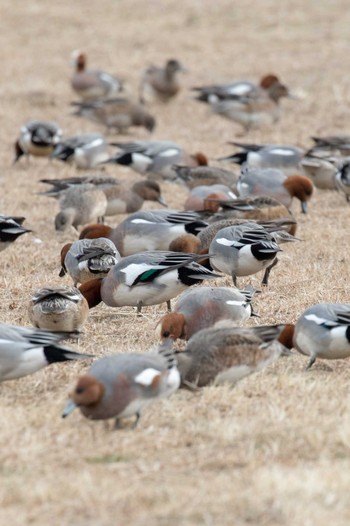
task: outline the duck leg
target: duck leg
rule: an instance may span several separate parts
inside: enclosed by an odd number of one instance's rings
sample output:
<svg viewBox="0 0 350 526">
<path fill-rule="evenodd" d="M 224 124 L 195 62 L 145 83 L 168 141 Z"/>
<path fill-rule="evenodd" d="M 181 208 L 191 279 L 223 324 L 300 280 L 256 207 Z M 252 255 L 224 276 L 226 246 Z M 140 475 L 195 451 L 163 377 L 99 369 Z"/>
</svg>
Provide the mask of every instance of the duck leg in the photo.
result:
<svg viewBox="0 0 350 526">
<path fill-rule="evenodd" d="M 141 300 L 139 302 L 138 300 L 137 307 L 137 316 L 142 316 L 142 313 L 141 312 L 143 304 Z"/>
<path fill-rule="evenodd" d="M 276 257 L 271 264 L 271 265 L 266 268 L 262 282 L 262 286 L 263 285 L 267 286 L 268 285 L 268 281 L 270 273 L 273 267 L 277 265 L 278 261 L 278 258 Z"/>
<path fill-rule="evenodd" d="M 166 305 L 167 303 L 167 311 L 170 312 L 172 311 L 171 306 L 171 300 L 167 300 Z"/>
<path fill-rule="evenodd" d="M 237 289 L 237 277 L 233 272 L 231 275 L 232 277 L 233 284 Z"/>
<path fill-rule="evenodd" d="M 310 358 L 310 359 L 306 368 L 306 370 L 310 369 L 315 362 L 316 360 L 316 355 L 312 355 Z"/>
</svg>

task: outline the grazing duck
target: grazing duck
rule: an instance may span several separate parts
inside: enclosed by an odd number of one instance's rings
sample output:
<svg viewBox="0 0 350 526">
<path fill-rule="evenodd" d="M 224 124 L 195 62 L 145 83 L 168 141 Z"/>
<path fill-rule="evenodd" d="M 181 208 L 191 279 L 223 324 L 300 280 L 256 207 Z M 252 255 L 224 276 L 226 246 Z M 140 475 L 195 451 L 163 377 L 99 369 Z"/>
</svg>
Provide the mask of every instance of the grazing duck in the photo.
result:
<svg viewBox="0 0 350 526">
<path fill-rule="evenodd" d="M 145 106 L 140 103 L 132 101 L 124 97 L 104 100 L 98 100 L 90 102 L 79 102 L 72 103 L 77 109 L 74 115 L 83 117 L 91 121 L 105 126 L 108 130 L 114 129 L 119 133 L 126 133 L 130 127 L 139 126 L 145 127 L 149 132 L 153 131 L 156 125 L 156 120 L 149 112 Z"/>
<path fill-rule="evenodd" d="M 151 66 L 146 69 L 142 77 L 140 87 L 140 97 L 143 102 L 151 102 L 155 100 L 158 100 L 162 102 L 168 102 L 177 95 L 181 88 L 181 84 L 179 78 L 179 73 L 184 72 L 185 69 L 177 59 L 168 59 L 164 67 Z"/>
<path fill-rule="evenodd" d="M 175 182 L 183 182 L 191 190 L 199 186 L 204 186 L 220 184 L 227 186 L 234 192 L 239 175 L 230 171 L 215 167 L 206 166 L 204 162 L 197 166 L 193 167 L 189 166 L 176 165 L 173 167 L 177 178 Z"/>
<path fill-rule="evenodd" d="M 253 128 L 258 128 L 262 126 L 276 122 L 279 118 L 280 113 L 279 102 L 281 98 L 291 96 L 288 88 L 280 81 L 276 75 L 267 75 L 261 79 L 259 87 L 249 82 L 240 82 L 236 83 L 204 87 L 194 88 L 199 94 L 196 99 L 209 104 L 213 112 L 232 121 L 241 124 L 246 132 Z"/>
<path fill-rule="evenodd" d="M 125 353 L 105 357 L 95 361 L 88 372 L 78 378 L 77 382 L 63 411 L 62 417 L 67 417 L 77 406 L 84 416 L 92 420 L 115 418 L 115 428 L 121 428 L 121 418 L 136 416 L 133 428 L 135 428 L 144 409 L 153 401 L 159 398 L 169 396 L 180 387 L 180 376 L 176 366 L 176 358 L 166 342 L 157 353 Z"/>
<path fill-rule="evenodd" d="M 169 179 L 175 179 L 176 175 L 174 165 L 179 164 L 194 166 L 207 163 L 207 159 L 204 155 L 199 153 L 192 155 L 188 154 L 183 148 L 174 142 L 166 141 L 137 141 L 130 143 L 112 143 L 113 146 L 117 146 L 122 152 L 110 158 L 108 163 L 112 163 L 127 166 L 134 171 L 143 175 L 151 175 Z"/>
<path fill-rule="evenodd" d="M 208 224 L 200 219 L 200 215 L 194 212 L 180 212 L 173 210 L 153 210 L 151 211 L 141 211 L 131 214 L 114 229 L 105 225 L 89 225 L 81 231 L 80 238 L 87 238 L 106 237 L 112 240 L 120 253 L 123 257 L 139 253 L 144 251 L 167 250 L 171 241 L 184 234 L 189 233 L 196 235 Z"/>
<path fill-rule="evenodd" d="M 93 185 L 88 184 L 77 188 L 70 188 L 66 190 L 59 200 L 60 211 L 55 218 L 55 228 L 59 231 L 63 231 L 72 226 L 76 229 L 80 225 L 85 225 L 95 220 L 102 218 L 105 214 L 107 206 L 107 199 L 104 192 Z"/>
<path fill-rule="evenodd" d="M 201 286 L 189 290 L 182 293 L 178 299 L 172 312 L 167 314 L 161 318 L 157 325 L 156 330 L 162 340 L 171 337 L 174 341 L 178 338 L 187 340 L 200 330 L 211 327 L 219 321 L 224 319 L 232 321 L 237 324 L 240 324 L 247 320 L 253 313 L 251 305 L 251 301 L 255 291 L 251 286 L 243 290 L 239 290 L 227 287 L 211 287 Z"/>
<path fill-rule="evenodd" d="M 0 381 L 15 379 L 34 373 L 42 368 L 54 363 L 59 362 L 92 358 L 93 356 L 76 352 L 61 346 L 59 342 L 71 336 L 70 333 L 54 332 L 5 324 L 0 324 Z"/>
<path fill-rule="evenodd" d="M 71 86 L 78 96 L 85 100 L 93 100 L 110 97 L 122 91 L 122 81 L 104 71 L 93 69 L 87 69 L 87 54 L 75 49 L 72 55 L 72 63 L 75 67 L 75 71 L 71 78 Z"/>
<path fill-rule="evenodd" d="M 26 218 L 22 217 L 10 216 L 0 215 L 0 251 L 1 251 L 7 248 L 20 236 L 26 233 L 31 232 L 31 230 L 24 228 L 22 224 Z"/>
<path fill-rule="evenodd" d="M 293 346 L 301 353 L 310 357 L 307 369 L 313 365 L 317 358 L 326 359 L 342 359 L 350 356 L 350 304 L 338 304 L 324 303 L 314 305 L 305 310 L 298 319 L 295 326 L 291 325 L 287 326 L 283 336 L 285 345 L 290 348 Z"/>
<path fill-rule="evenodd" d="M 96 239 L 85 239 L 77 240 L 72 243 L 64 245 L 61 251 L 61 270 L 59 276 L 63 277 L 67 272 L 73 280 L 74 286 L 78 283 L 83 283 L 94 278 L 98 278 L 105 277 L 111 268 L 120 261 L 121 257 L 114 244 L 110 239 L 101 237 Z"/>
<path fill-rule="evenodd" d="M 216 211 L 217 205 L 217 201 L 233 200 L 238 199 L 236 195 L 228 186 L 221 184 L 214 184 L 212 185 L 203 185 L 193 188 L 190 192 L 184 204 L 184 210 L 202 211 L 206 210 L 211 211 Z"/>
<path fill-rule="evenodd" d="M 156 181 L 147 180 L 143 180 L 134 183 L 133 185 L 123 184 L 110 186 L 110 187 L 103 190 L 107 198 L 107 207 L 105 215 L 109 216 L 128 213 L 128 214 L 136 212 L 140 209 L 145 201 L 149 201 L 156 202 L 165 207 L 167 206 L 165 201 L 161 193 L 161 189 L 159 185 Z"/>
<path fill-rule="evenodd" d="M 213 268 L 231 276 L 235 286 L 237 286 L 237 276 L 248 276 L 256 273 L 262 270 L 266 270 L 261 284 L 267 285 L 269 276 L 271 269 L 278 263 L 277 255 L 281 250 L 275 239 L 275 236 L 269 232 L 262 226 L 253 222 L 247 222 L 239 225 L 227 227 L 219 230 L 210 244 L 209 249 L 210 262 Z"/>
<path fill-rule="evenodd" d="M 69 287 L 47 287 L 39 289 L 34 293 L 30 301 L 28 312 L 30 320 L 34 327 L 54 331 L 75 332 L 81 330 L 87 319 L 89 312 L 88 304 L 86 300 L 79 290 L 74 287 Z"/>
<path fill-rule="evenodd" d="M 19 137 L 15 144 L 15 158 L 14 162 L 16 162 L 24 155 L 28 156 L 48 157 L 51 155 L 55 146 L 60 140 L 62 133 L 62 131 L 56 123 L 45 121 L 34 120 L 28 122 L 24 125 L 21 128 Z"/>
<path fill-rule="evenodd" d="M 257 169 L 246 166 L 242 168 L 241 174 L 237 183 L 237 189 L 240 197 L 244 197 L 254 195 L 266 195 L 278 200 L 287 207 L 291 206 L 294 197 L 301 202 L 301 209 L 303 213 L 307 213 L 307 205 L 313 193 L 313 184 L 307 176 L 297 175 L 286 176 L 281 170 L 271 169 Z"/>
<path fill-rule="evenodd" d="M 184 352 L 180 352 L 176 354 L 182 385 L 201 387 L 211 384 L 219 385 L 224 383 L 228 383 L 233 385 L 246 376 L 260 371 L 278 358 L 285 351 L 284 347 L 277 339 L 284 325 L 243 328 L 230 325 L 226 322 L 210 328 L 201 330 L 191 337 Z"/>
<path fill-rule="evenodd" d="M 60 140 L 55 146 L 51 154 L 51 158 L 74 164 L 78 169 L 87 169 L 95 167 L 109 158 L 109 146 L 105 138 L 100 133 L 88 133 L 73 136 Z"/>
<path fill-rule="evenodd" d="M 264 145 L 250 144 L 235 142 L 228 143 L 238 147 L 242 149 L 241 151 L 220 159 L 220 161 L 227 161 L 241 165 L 246 164 L 252 167 L 259 168 L 272 168 L 281 170 L 286 175 L 294 175 L 300 168 L 300 164 L 304 155 L 304 151 L 297 147 L 286 145 Z"/>
<path fill-rule="evenodd" d="M 198 264 L 196 260 L 204 259 L 202 255 L 179 253 L 165 251 L 154 251 L 141 253 L 123 258 L 119 263 L 112 267 L 104 279 L 95 279 L 87 282 L 80 286 L 80 290 L 87 300 L 91 309 L 102 301 L 110 307 L 136 306 L 139 315 L 143 306 L 156 305 L 166 302 L 170 310 L 170 300 L 182 292 L 188 287 L 201 282 L 206 279 L 216 278 L 218 275 Z"/>
</svg>

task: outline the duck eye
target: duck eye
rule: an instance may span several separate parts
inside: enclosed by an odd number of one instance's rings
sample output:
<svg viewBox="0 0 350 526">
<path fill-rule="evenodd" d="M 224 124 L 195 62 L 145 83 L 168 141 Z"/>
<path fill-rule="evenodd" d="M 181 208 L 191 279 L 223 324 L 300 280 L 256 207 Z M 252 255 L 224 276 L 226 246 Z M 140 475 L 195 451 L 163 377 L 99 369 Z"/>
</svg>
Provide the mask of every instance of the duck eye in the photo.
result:
<svg viewBox="0 0 350 526">
<path fill-rule="evenodd" d="M 76 389 L 76 394 L 82 394 L 84 392 L 84 388 L 83 387 L 79 387 L 77 388 Z"/>
<path fill-rule="evenodd" d="M 164 331 L 163 334 L 164 337 L 169 337 L 170 336 L 170 332 L 168 331 Z"/>
</svg>

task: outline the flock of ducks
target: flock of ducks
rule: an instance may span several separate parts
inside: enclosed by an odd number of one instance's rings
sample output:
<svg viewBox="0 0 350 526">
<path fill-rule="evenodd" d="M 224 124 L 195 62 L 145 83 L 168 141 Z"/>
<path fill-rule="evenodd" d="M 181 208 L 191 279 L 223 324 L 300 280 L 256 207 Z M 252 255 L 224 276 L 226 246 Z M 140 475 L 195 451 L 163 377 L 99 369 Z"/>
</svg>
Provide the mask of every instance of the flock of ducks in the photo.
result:
<svg viewBox="0 0 350 526">
<path fill-rule="evenodd" d="M 89 370 L 77 380 L 62 414 L 66 418 L 77 406 L 85 417 L 96 420 L 114 418 L 119 428 L 124 417 L 135 416 L 135 426 L 145 406 L 161 396 L 168 396 L 182 386 L 194 391 L 210 384 L 235 383 L 242 378 L 266 367 L 282 355 L 290 355 L 293 348 L 309 357 L 308 368 L 318 359 L 336 359 L 350 356 L 350 304 L 316 304 L 302 313 L 295 324 L 241 327 L 255 313 L 252 304 L 257 291 L 253 287 L 237 288 L 238 280 L 263 271 L 262 284 L 267 287 L 271 271 L 278 263 L 282 243 L 299 241 L 296 235 L 297 223 L 290 210 L 292 200 L 297 199 L 304 214 L 315 187 L 340 190 L 350 201 L 350 137 L 314 137 L 314 146 L 306 150 L 288 145 L 262 145 L 234 142 L 235 152 L 217 161 L 240 165 L 240 173 L 210 165 L 202 152 L 191 153 L 172 141 L 145 140 L 128 142 L 112 142 L 99 132 L 65 137 L 57 123 L 34 120 L 23 125 L 15 145 L 15 163 L 24 156 L 45 157 L 71 163 L 82 170 L 110 164 L 126 166 L 144 177 L 131 185 L 104 174 L 40 180 L 51 188 L 39 194 L 58 201 L 59 211 L 55 218 L 55 230 L 78 232 L 80 237 L 61 247 L 61 277 L 69 275 L 73 286 L 44 287 L 33 293 L 27 312 L 33 328 L 2 324 L 0 340 L 0 381 L 16 379 L 56 362 L 94 358 L 89 354 L 75 352 L 61 345 L 64 339 L 78 337 L 89 316 L 89 310 L 102 302 L 111 307 L 133 306 L 140 317 L 147 306 L 166 303 L 168 311 L 158 322 L 156 330 L 161 342 L 156 352 L 116 354 L 95 360 Z M 120 133 L 140 125 L 151 133 L 156 125 L 151 104 L 173 102 L 181 88 L 181 74 L 186 70 L 178 60 L 169 59 L 163 67 L 151 66 L 141 76 L 138 101 L 132 99 L 121 80 L 103 71 L 88 68 L 86 53 L 76 52 L 72 56 L 75 69 L 70 85 L 80 100 L 74 103 L 75 114 Z M 239 82 L 193 88 L 195 99 L 208 105 L 214 113 L 241 125 L 245 131 L 275 122 L 280 116 L 282 97 L 297 98 L 276 75 L 263 76 L 259 83 Z M 0 250 L 9 249 L 16 239 L 32 231 L 23 226 L 25 218 L 0 215 Z M 163 180 L 187 187 L 188 194 L 182 210 L 168 210 L 162 192 Z M 202 283 L 225 275 L 232 279 L 232 286 L 211 286 Z M 114 229 L 104 223 L 105 217 L 128 214 Z M 163 207 L 141 212 L 144 201 L 151 201 Z M 174 351 L 174 343 L 178 338 L 186 341 L 185 351 Z M 172 311 L 170 301 L 177 297 Z"/>
</svg>

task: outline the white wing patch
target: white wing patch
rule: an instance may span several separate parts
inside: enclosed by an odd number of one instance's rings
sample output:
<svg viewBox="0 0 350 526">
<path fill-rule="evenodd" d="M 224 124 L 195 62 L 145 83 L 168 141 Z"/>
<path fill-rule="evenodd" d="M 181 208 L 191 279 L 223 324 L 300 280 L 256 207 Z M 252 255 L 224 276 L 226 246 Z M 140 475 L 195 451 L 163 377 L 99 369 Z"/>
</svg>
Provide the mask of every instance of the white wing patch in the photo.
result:
<svg viewBox="0 0 350 526">
<path fill-rule="evenodd" d="M 171 157 L 175 156 L 179 154 L 179 151 L 177 149 L 173 148 L 172 149 L 168 149 L 164 151 L 159 154 L 159 157 Z"/>
<path fill-rule="evenodd" d="M 232 246 L 233 242 L 233 241 L 226 238 L 219 238 L 215 240 L 217 241 L 216 242 L 221 245 L 228 246 Z"/>
<path fill-rule="evenodd" d="M 226 304 L 231 305 L 240 306 L 244 306 L 245 302 L 236 300 L 230 300 L 226 301 Z"/>
<path fill-rule="evenodd" d="M 304 316 L 306 320 L 315 322 L 317 325 L 321 325 L 325 323 L 328 323 L 332 320 L 328 320 L 324 318 L 321 318 L 314 314 L 309 314 Z"/>
<path fill-rule="evenodd" d="M 291 150 L 279 148 L 274 148 L 276 149 L 271 149 L 270 152 L 275 155 L 286 156 L 291 156 L 296 155 L 294 154 L 296 153 Z"/>
<path fill-rule="evenodd" d="M 135 382 L 140 384 L 144 386 L 150 386 L 155 378 L 158 376 L 161 376 L 161 372 L 158 370 L 151 368 L 147 368 L 135 377 Z"/>
<path fill-rule="evenodd" d="M 152 224 L 153 222 L 148 220 L 142 219 L 141 219 L 135 218 L 137 219 L 133 219 L 132 218 L 131 223 L 136 224 Z"/>
</svg>

